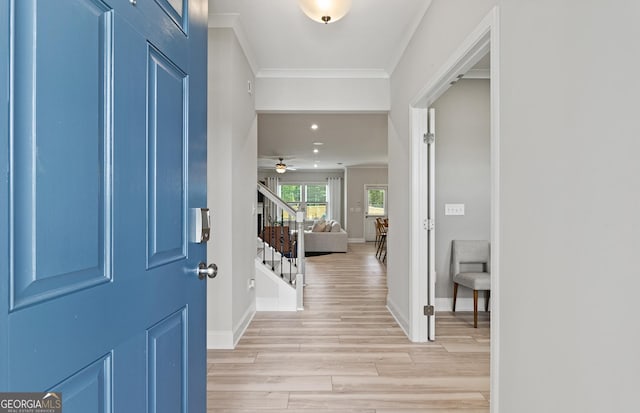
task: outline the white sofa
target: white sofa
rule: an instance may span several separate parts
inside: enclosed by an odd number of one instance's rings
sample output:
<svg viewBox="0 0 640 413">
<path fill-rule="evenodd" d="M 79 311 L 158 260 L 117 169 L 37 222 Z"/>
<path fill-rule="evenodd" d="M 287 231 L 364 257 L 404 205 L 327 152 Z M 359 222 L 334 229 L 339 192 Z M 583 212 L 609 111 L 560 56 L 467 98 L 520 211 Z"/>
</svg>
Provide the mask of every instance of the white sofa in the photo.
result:
<svg viewBox="0 0 640 413">
<path fill-rule="evenodd" d="M 347 252 L 348 236 L 347 232 L 343 229 L 338 232 L 319 232 L 305 231 L 304 238 L 305 245 L 304 246 L 306 252 Z"/>
</svg>

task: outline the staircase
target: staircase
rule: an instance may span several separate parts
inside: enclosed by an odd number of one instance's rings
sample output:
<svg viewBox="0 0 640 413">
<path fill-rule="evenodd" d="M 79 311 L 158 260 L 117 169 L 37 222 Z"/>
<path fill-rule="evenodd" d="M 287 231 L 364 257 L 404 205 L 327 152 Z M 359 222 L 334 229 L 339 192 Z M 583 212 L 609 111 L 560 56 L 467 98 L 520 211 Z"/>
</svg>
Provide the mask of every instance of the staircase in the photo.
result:
<svg viewBox="0 0 640 413">
<path fill-rule="evenodd" d="M 295 211 L 290 206 L 264 185 L 258 182 L 258 228 L 256 244 L 256 303 L 257 311 L 298 311 L 303 310 L 304 269 L 305 265 L 304 250 L 304 236 L 297 237 L 299 233 L 303 235 L 305 215 L 304 211 Z"/>
</svg>

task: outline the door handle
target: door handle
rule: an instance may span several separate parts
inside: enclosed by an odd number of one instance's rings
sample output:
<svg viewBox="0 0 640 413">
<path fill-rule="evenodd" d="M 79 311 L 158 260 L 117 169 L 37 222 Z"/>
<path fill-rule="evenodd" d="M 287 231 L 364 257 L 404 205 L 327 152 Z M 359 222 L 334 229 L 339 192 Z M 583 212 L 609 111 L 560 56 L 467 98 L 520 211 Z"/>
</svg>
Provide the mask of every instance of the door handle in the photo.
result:
<svg viewBox="0 0 640 413">
<path fill-rule="evenodd" d="M 216 264 L 214 263 L 207 266 L 204 262 L 200 262 L 198 266 L 198 276 L 200 280 L 204 280 L 206 275 L 210 278 L 214 278 L 216 277 L 218 272 L 218 268 Z"/>
</svg>

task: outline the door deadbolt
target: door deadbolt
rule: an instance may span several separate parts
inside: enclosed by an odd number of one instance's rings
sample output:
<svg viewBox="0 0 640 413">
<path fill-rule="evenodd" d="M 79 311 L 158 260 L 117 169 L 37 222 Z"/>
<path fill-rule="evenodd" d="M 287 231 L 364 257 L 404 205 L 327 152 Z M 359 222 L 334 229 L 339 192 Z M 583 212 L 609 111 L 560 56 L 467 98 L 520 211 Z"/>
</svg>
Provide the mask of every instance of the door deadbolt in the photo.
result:
<svg viewBox="0 0 640 413">
<path fill-rule="evenodd" d="M 206 276 L 210 278 L 214 278 L 216 277 L 218 272 L 218 268 L 216 264 L 214 263 L 207 266 L 204 262 L 200 262 L 198 266 L 198 275 L 199 279 L 203 280 Z"/>
</svg>

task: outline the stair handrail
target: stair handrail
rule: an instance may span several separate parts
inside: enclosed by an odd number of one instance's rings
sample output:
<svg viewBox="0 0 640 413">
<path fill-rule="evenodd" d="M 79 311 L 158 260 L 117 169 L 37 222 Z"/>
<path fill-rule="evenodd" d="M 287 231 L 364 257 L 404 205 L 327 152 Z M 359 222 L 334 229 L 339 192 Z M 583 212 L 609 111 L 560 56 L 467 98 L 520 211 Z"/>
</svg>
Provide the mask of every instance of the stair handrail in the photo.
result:
<svg viewBox="0 0 640 413">
<path fill-rule="evenodd" d="M 296 217 L 297 240 L 296 244 L 298 261 L 295 288 L 296 286 L 297 310 L 304 310 L 303 301 L 303 289 L 305 281 L 306 268 L 305 261 L 304 232 L 304 225 L 306 213 L 302 205 L 299 211 L 294 210 L 290 205 L 283 200 L 269 188 L 260 182 L 257 182 L 257 190 L 269 200 L 288 214 Z"/>
<path fill-rule="evenodd" d="M 271 201 L 277 205 L 277 207 L 281 208 L 290 215 L 294 216 L 298 213 L 293 208 L 270 189 L 266 186 L 258 181 L 257 186 L 258 191 L 261 193 Z"/>
</svg>

